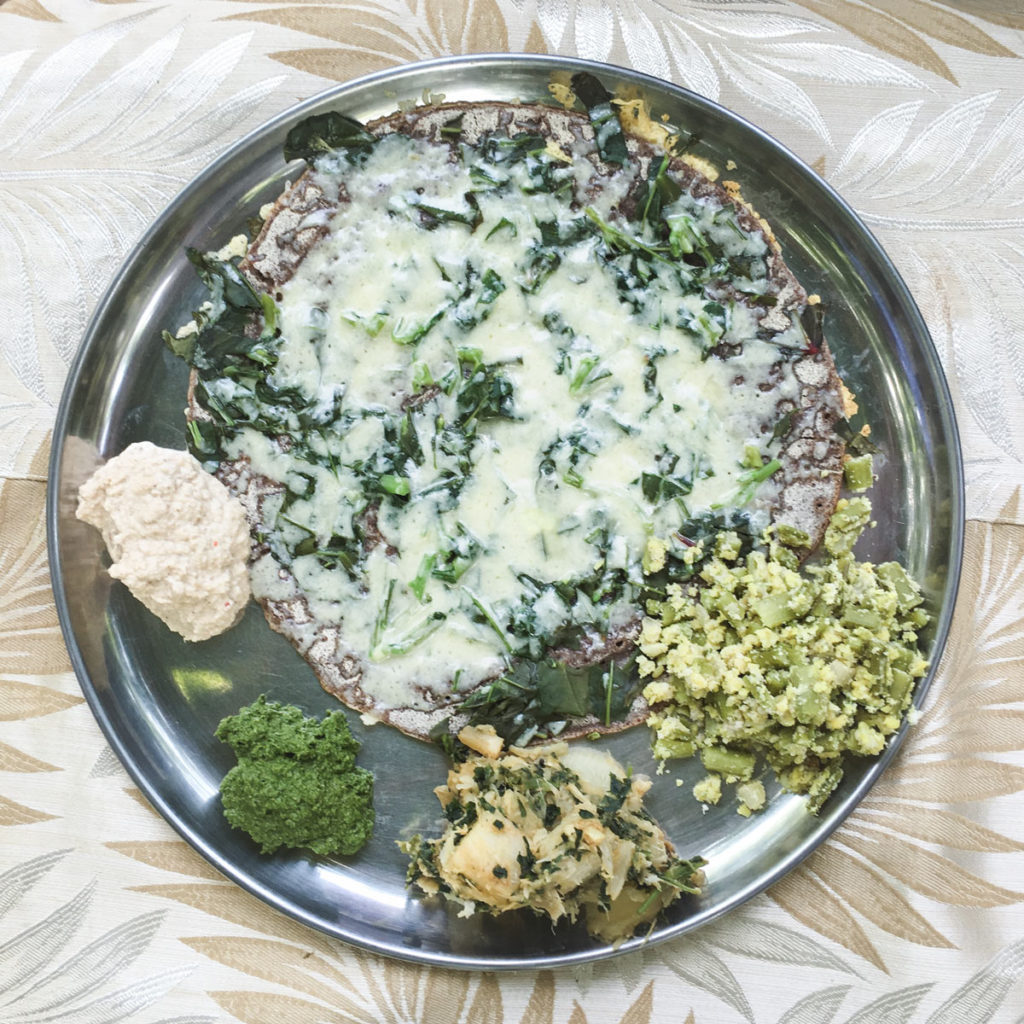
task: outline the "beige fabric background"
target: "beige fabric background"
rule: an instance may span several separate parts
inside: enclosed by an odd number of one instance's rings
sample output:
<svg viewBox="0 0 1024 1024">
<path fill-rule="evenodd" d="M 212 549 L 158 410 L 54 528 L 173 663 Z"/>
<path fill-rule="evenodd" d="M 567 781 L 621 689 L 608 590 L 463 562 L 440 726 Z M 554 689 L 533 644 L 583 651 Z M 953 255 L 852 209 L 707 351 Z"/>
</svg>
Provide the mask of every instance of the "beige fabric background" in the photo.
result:
<svg viewBox="0 0 1024 1024">
<path fill-rule="evenodd" d="M 968 1024 L 1024 1022 L 1024 362 L 1024 14 L 1015 0 L 700 0 L 631 0 L 602 4 L 570 0 L 177 0 L 0 0 L 0 1021 L 155 1024 L 364 1022 L 613 1024 Z M 184 183 L 243 132 L 334 81 L 427 56 L 491 50 L 559 52 L 637 67 L 716 99 L 768 130 L 816 168 L 855 207 L 895 260 L 926 317 L 954 392 L 967 470 L 967 553 L 953 636 L 924 717 L 892 770 L 831 841 L 770 892 L 689 937 L 582 970 L 494 976 L 412 967 L 355 951 L 289 921 L 225 881 L 175 836 L 132 787 L 84 704 L 60 637 L 47 576 L 43 515 L 48 439 L 65 375 L 95 302 L 136 238 Z"/>
</svg>

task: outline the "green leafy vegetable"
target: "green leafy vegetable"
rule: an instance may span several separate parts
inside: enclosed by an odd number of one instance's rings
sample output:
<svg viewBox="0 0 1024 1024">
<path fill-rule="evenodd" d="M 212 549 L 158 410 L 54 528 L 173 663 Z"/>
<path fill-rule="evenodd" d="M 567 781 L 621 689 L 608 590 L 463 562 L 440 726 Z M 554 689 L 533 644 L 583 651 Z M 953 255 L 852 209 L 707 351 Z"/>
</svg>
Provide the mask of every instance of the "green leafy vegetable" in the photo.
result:
<svg viewBox="0 0 1024 1024">
<path fill-rule="evenodd" d="M 262 695 L 255 703 L 222 720 L 216 731 L 216 737 L 232 747 L 239 763 L 227 773 L 220 786 L 224 813 L 231 825 L 249 834 L 266 855 L 282 847 L 307 848 L 320 855 L 354 855 L 371 837 L 374 823 L 372 774 L 354 763 L 360 746 L 350 731 L 343 711 L 329 712 L 322 721 L 305 717 L 298 707 L 270 702 Z"/>
<path fill-rule="evenodd" d="M 579 72 L 572 76 L 571 89 L 587 109 L 595 134 L 595 141 L 599 152 L 604 162 L 619 165 L 625 165 L 630 161 L 626 141 L 618 115 L 612 103 L 613 96 L 603 85 L 597 77 L 587 72 Z"/>
<path fill-rule="evenodd" d="M 647 192 L 641 207 L 640 222 L 652 225 L 661 234 L 667 227 L 662 218 L 663 209 L 676 201 L 682 194 L 682 188 L 668 172 L 671 165 L 672 155 L 665 154 L 659 164 L 655 176 L 647 178 Z"/>
<path fill-rule="evenodd" d="M 576 668 L 554 659 L 517 660 L 507 672 L 487 686 L 474 691 L 460 706 L 460 711 L 469 712 L 471 724 L 489 723 L 509 744 L 524 745 L 533 739 L 556 736 L 564 729 L 567 719 L 594 715 L 601 723 L 608 724 L 625 716 L 639 691 L 639 678 L 632 670 L 632 659 L 622 662 Z"/>
<path fill-rule="evenodd" d="M 310 116 L 291 128 L 287 134 L 284 146 L 284 159 L 288 161 L 299 159 L 312 163 L 317 157 L 331 152 L 342 151 L 352 156 L 365 153 L 377 143 L 378 139 L 358 121 L 337 111 L 330 111 L 323 114 Z"/>
<path fill-rule="evenodd" d="M 825 310 L 822 303 L 809 303 L 801 310 L 800 321 L 807 338 L 807 350 L 811 353 L 816 353 L 820 351 L 824 342 L 823 327 Z"/>
<path fill-rule="evenodd" d="M 855 428 L 849 419 L 843 418 L 837 421 L 835 425 L 835 432 L 844 442 L 848 453 L 855 456 L 872 455 L 879 452 L 879 448 L 862 430 Z"/>
</svg>

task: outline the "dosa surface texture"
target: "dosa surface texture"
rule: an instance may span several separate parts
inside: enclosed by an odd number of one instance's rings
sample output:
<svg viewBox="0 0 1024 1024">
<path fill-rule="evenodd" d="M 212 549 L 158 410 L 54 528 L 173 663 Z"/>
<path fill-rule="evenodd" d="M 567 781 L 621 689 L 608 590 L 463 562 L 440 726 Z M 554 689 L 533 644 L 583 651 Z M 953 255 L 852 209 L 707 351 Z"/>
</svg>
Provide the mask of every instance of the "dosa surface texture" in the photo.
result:
<svg viewBox="0 0 1024 1024">
<path fill-rule="evenodd" d="M 286 334 L 291 307 L 320 310 L 333 325 L 338 316 L 329 293 L 354 291 L 357 272 L 384 278 L 367 242 L 374 216 L 388 232 L 395 224 L 437 247 L 428 276 L 444 298 L 429 317 L 396 287 L 375 307 L 343 309 L 354 348 L 318 361 L 319 408 L 343 409 L 364 377 L 364 407 L 392 411 L 327 424 L 339 437 L 368 423 L 409 424 L 406 439 L 391 437 L 387 466 L 367 447 L 355 472 L 375 481 L 340 527 L 309 511 L 299 534 L 274 533 L 283 515 L 312 501 L 294 474 L 303 444 L 317 451 L 320 489 L 339 450 L 309 415 L 308 438 L 294 428 L 236 431 L 219 462 L 218 476 L 243 502 L 252 532 L 252 585 L 270 624 L 297 647 L 326 689 L 345 703 L 420 738 L 516 660 L 555 661 L 575 670 L 626 664 L 641 617 L 643 538 L 676 530 L 691 517 L 739 511 L 751 527 L 786 523 L 818 544 L 838 497 L 844 445 L 833 429 L 843 410 L 842 388 L 826 343 L 807 336 L 808 295 L 785 264 L 766 210 L 755 211 L 695 162 L 627 133 L 628 159 L 620 165 L 604 159 L 588 115 L 555 107 L 493 103 L 435 105 L 394 114 L 365 127 L 381 141 L 365 159 L 322 158 L 275 202 L 239 267 L 255 288 L 276 300 Z M 569 595 L 576 574 L 537 575 L 582 548 L 560 547 L 519 565 L 533 539 L 520 527 L 536 511 L 551 536 L 592 535 L 627 504 L 598 505 L 617 484 L 636 483 L 639 520 L 617 538 L 603 535 L 599 569 L 584 563 L 586 599 Z M 444 542 L 415 549 L 409 508 L 455 476 L 423 477 L 455 409 L 473 425 L 468 461 L 446 496 Z M 486 459 L 509 453 L 528 427 L 538 456 L 533 492 L 471 517 L 470 506 L 488 504 L 474 489 Z M 561 737 L 619 729 L 645 719 L 647 707 L 638 696 L 606 713 L 569 716 Z M 197 422 L 216 420 L 230 395 L 202 370 L 192 370 L 188 416 Z M 676 439 L 698 430 L 679 379 L 693 371 L 693 391 L 710 425 L 704 448 L 675 451 Z M 359 359 L 384 347 L 406 361 L 394 383 Z M 304 371 L 290 348 L 275 364 L 276 386 L 300 388 Z M 464 411 L 468 383 L 488 384 L 490 414 Z M 664 203 L 672 238 L 658 240 L 646 226 L 653 203 Z M 675 280 L 697 274 L 686 301 L 663 310 Z M 471 526 L 505 517 L 509 535 L 499 544 Z M 325 562 L 350 591 L 328 601 L 322 586 Z M 501 565 L 524 584 L 522 595 L 491 585 Z M 438 199 L 430 190 L 447 169 L 462 178 Z M 510 255 L 485 266 L 480 251 L 517 248 L 514 274 Z M 620 451 L 636 457 L 641 469 L 619 472 L 610 460 Z M 543 140 L 543 147 L 510 158 L 524 138 Z M 667 381 L 677 348 L 690 369 Z M 403 443 L 421 453 L 406 465 L 393 460 Z M 548 399 L 552 380 L 569 396 L 562 405 Z M 551 366 L 530 359 L 546 345 L 553 353 Z M 330 543 L 341 536 L 352 543 L 343 558 Z M 544 628 L 523 625 L 527 612 L 547 622 Z M 322 346 L 323 324 L 303 344 Z M 749 448 L 773 471 L 759 475 Z M 395 277 L 410 268 L 392 253 Z M 499 463 L 495 479 L 509 478 L 509 466 Z M 444 346 L 454 352 L 445 378 Z M 591 301 L 599 285 L 608 301 Z"/>
</svg>

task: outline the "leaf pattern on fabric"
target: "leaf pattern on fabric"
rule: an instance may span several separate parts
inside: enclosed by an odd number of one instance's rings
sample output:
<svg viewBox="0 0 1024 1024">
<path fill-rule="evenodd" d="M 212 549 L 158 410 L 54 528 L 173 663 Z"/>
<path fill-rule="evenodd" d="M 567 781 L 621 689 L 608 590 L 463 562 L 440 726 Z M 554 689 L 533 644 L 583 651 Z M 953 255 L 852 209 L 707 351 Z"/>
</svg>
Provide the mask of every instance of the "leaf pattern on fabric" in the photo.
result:
<svg viewBox="0 0 1024 1024">
<path fill-rule="evenodd" d="M 5 524 L 0 549 L 0 578 L 5 582 L 0 591 L 0 673 L 17 673 L 32 672 L 39 675 L 68 671 L 70 664 L 57 619 L 50 586 L 44 519 L 45 486 L 34 481 L 9 480 L 0 482 L 0 523 Z M 5 695 L 0 689 L 0 709 Z"/>
<path fill-rule="evenodd" d="M 684 956 L 666 957 L 663 963 L 671 971 L 687 983 L 710 993 L 719 999 L 748 1021 L 754 1020 L 752 1007 L 734 973 L 721 958 L 706 943 L 694 938 L 686 947 Z"/>
<path fill-rule="evenodd" d="M 220 1005 L 243 1020 L 263 1023 L 283 1013 L 288 1021 L 338 1021 L 347 1024 L 376 1024 L 381 1021 L 400 1021 L 414 1024 L 454 1024 L 463 1019 L 481 1024 L 506 1024 L 501 990 L 495 975 L 437 970 L 386 959 L 324 943 L 331 956 L 310 951 L 308 941 L 302 945 L 273 940 L 218 936 L 183 939 L 191 948 L 241 972 L 289 989 L 289 993 L 271 996 L 260 993 L 217 991 L 209 993 Z M 554 986 L 550 975 L 541 974 L 536 979 L 520 1024 L 552 1024 Z M 317 944 L 315 933 L 306 933 Z"/>
<path fill-rule="evenodd" d="M 916 298 L 948 368 L 963 437 L 970 518 L 990 518 L 1024 478 L 1024 353 L 1017 342 L 1024 327 L 1024 310 L 1020 303 L 993 301 L 993 296 L 1018 294 L 1024 286 L 1024 247 L 1018 242 L 1024 230 L 1024 98 L 994 88 L 957 98 L 938 107 L 918 102 L 899 104 L 871 116 L 850 141 L 829 178 L 885 245 Z M 941 276 L 933 273 L 937 264 L 947 268 Z"/>
<path fill-rule="evenodd" d="M 773 922 L 759 920 L 748 914 L 732 915 L 707 932 L 706 941 L 723 951 L 751 959 L 789 966 L 803 966 L 852 974 L 858 973 L 849 964 L 822 947 L 820 941 Z"/>
<path fill-rule="evenodd" d="M 909 887 L 935 901 L 957 906 L 986 907 L 1005 906 L 1024 900 L 1024 892 L 1014 891 L 990 883 L 966 870 L 950 859 L 902 839 L 892 833 L 879 837 L 858 834 L 852 831 L 844 837 L 844 845 Z M 905 924 L 901 928 L 909 930 Z"/>
<path fill-rule="evenodd" d="M 53 819 L 58 816 L 29 807 L 6 797 L 0 795 L 0 826 L 26 825 Z"/>
<path fill-rule="evenodd" d="M 952 71 L 935 50 L 915 32 L 896 19 L 875 9 L 845 0 L 830 2 L 823 0 L 792 0 L 797 4 L 825 19 L 833 22 L 873 47 L 941 77 L 956 85 L 957 80 Z"/>
<path fill-rule="evenodd" d="M 820 881 L 805 864 L 798 867 L 768 890 L 768 896 L 792 917 L 813 932 L 826 936 L 862 958 L 880 970 L 886 970 L 882 956 L 868 937 L 860 922 L 846 903 Z"/>
<path fill-rule="evenodd" d="M 994 1015 L 1002 1006 L 1014 983 L 1024 975 L 1024 940 L 1020 940 L 1003 949 L 980 971 L 971 978 L 952 995 L 927 1019 L 926 1024 L 986 1024 L 994 1019 Z"/>
<path fill-rule="evenodd" d="M 874 800 L 870 808 L 860 810 L 858 816 L 860 821 L 887 829 L 898 823 L 900 831 L 909 838 L 935 843 L 954 849 L 981 852 L 1006 853 L 1024 850 L 1024 842 L 1017 841 L 964 816 L 943 808 L 917 806 L 904 803 Z"/>
<path fill-rule="evenodd" d="M 482 1024 L 504 1024 L 504 1013 L 501 992 L 499 985 L 493 974 L 485 974 L 481 976 L 467 1016 L 469 1020 L 478 1021 Z M 429 1024 L 429 1009 L 426 1009 L 426 1016 L 417 1018 L 425 1024 Z M 389 972 L 385 970 L 385 978 L 389 977 Z M 413 968 L 411 973 L 418 973 Z"/>
<path fill-rule="evenodd" d="M 780 1017 L 778 1024 L 831 1024 L 849 990 L 849 986 L 837 986 L 813 993 L 801 999 L 789 1010 Z"/>
<path fill-rule="evenodd" d="M 377 1017 L 360 1002 L 355 987 L 344 972 L 321 955 L 283 941 L 232 936 L 197 936 L 182 938 L 183 942 L 195 951 L 221 963 L 261 980 L 285 986 L 297 994 L 318 1000 L 345 1014 L 346 1018 L 366 1024 L 374 1024 Z"/>
<path fill-rule="evenodd" d="M 923 983 L 888 993 L 873 1001 L 852 1015 L 844 1024 L 910 1024 L 913 1017 L 922 999 L 933 987 L 932 983 Z"/>
<path fill-rule="evenodd" d="M 106 842 L 105 846 L 130 858 L 163 870 L 205 879 L 220 880 L 224 877 L 184 841 L 177 840 L 128 840 L 130 841 Z"/>
<path fill-rule="evenodd" d="M 729 60 L 724 63 L 724 72 L 749 100 L 776 115 L 792 117 L 800 124 L 812 131 L 827 144 L 831 144 L 830 132 L 817 106 L 810 96 L 792 80 L 774 70 L 767 61 L 761 62 L 732 51 L 723 50 Z"/>
<path fill-rule="evenodd" d="M 141 807 L 156 818 L 160 817 L 158 813 L 153 807 L 143 793 L 137 788 L 133 786 L 125 787 L 123 791 Z"/>
<path fill-rule="evenodd" d="M 69 694 L 41 685 L 0 677 L 0 721 L 21 721 L 32 718 L 50 715 L 84 703 L 84 698 Z"/>
<path fill-rule="evenodd" d="M 939 0 L 945 7 L 952 7 L 961 13 L 968 13 L 975 17 L 989 21 L 990 23 L 1011 28 L 1024 29 L 1024 13 L 1017 9 L 1013 1 L 1001 0 Z"/>
<path fill-rule="evenodd" d="M 550 971 L 539 972 L 528 1002 L 521 1019 L 520 1024 L 553 1024 L 554 1020 L 555 984 L 555 977 Z M 449 1020 L 439 1020 L 437 1024 L 455 1024 L 456 1017 Z"/>
<path fill-rule="evenodd" d="M 904 771 L 881 784 L 879 795 L 893 795 L 901 798 L 928 801 L 977 802 L 1019 791 L 1024 788 L 1024 767 L 989 761 L 975 757 L 960 757 L 939 762 L 908 765 Z"/>
<path fill-rule="evenodd" d="M 868 121 L 855 135 L 830 176 L 830 181 L 838 188 L 845 190 L 851 189 L 862 182 L 873 182 L 888 169 L 899 152 L 912 124 L 923 104 L 924 100 L 915 100 L 886 109 Z"/>
<path fill-rule="evenodd" d="M 654 983 L 650 981 L 639 996 L 625 1011 L 618 1024 L 650 1024 L 653 1012 L 653 1001 Z M 572 1011 L 566 1024 L 590 1024 L 588 1016 L 578 1001 L 574 1001 Z M 683 1024 L 694 1024 L 694 1016 L 691 1010 Z M 611 1019 L 602 1013 L 600 1017 L 595 1018 L 595 1024 Z"/>
<path fill-rule="evenodd" d="M 722 99 L 723 84 L 734 88 L 742 99 L 783 120 L 796 123 L 830 144 L 830 132 L 817 104 L 795 78 L 865 86 L 897 85 L 918 89 L 922 84 L 915 74 L 884 56 L 819 38 L 812 41 L 790 42 L 794 37 L 831 35 L 829 28 L 812 20 L 772 10 L 759 16 L 756 34 L 728 5 L 708 4 L 698 14 L 684 7 L 670 10 L 654 0 L 639 0 L 626 12 L 616 6 L 566 1 L 538 4 L 526 50 L 574 53 L 588 59 L 626 63 L 644 73 L 674 80 L 710 98 Z M 334 0 L 283 5 L 269 0 L 266 6 L 227 16 L 239 20 L 254 20 L 299 31 L 341 44 L 340 48 L 310 48 L 275 52 L 272 56 L 286 65 L 338 81 L 407 61 L 448 53 L 467 53 L 503 49 L 513 41 L 495 0 L 462 0 L 461 6 L 437 0 L 419 5 L 409 2 L 408 17 L 395 18 L 394 8 L 373 0 L 355 10 Z M 625 58 L 615 53 L 620 39 Z"/>
<path fill-rule="evenodd" d="M 0 949 L 0 1018 L 20 1024 L 41 1024 L 45 1021 L 72 1020 L 79 1024 L 115 1024 L 158 1002 L 190 973 L 190 967 L 182 966 L 126 980 L 126 972 L 138 975 L 137 964 L 152 944 L 166 912 L 150 912 L 116 923 L 87 942 L 91 922 L 100 916 L 95 885 L 88 885 L 67 901 L 5 940 Z M 42 882 L 68 852 L 60 851 L 16 866 L 0 877 L 0 918 L 18 901 L 35 899 L 42 905 L 47 892 Z"/>
<path fill-rule="evenodd" d="M 796 74 L 807 75 L 810 68 L 828 68 L 830 81 L 842 84 L 870 86 L 884 84 L 920 88 L 923 84 L 917 76 L 890 61 L 873 54 L 848 46 L 832 43 L 803 41 L 799 43 L 778 43 L 773 46 L 771 56 L 772 66 Z"/>
<path fill-rule="evenodd" d="M 286 1021 L 290 1024 L 352 1024 L 351 1018 L 326 1008 L 321 1004 L 281 994 L 246 990 L 216 990 L 208 993 L 222 1009 L 244 1024 L 264 1024 L 268 1021 Z"/>
<path fill-rule="evenodd" d="M 57 865 L 64 861 L 71 851 L 64 849 L 50 852 L 23 863 L 18 864 L 0 874 L 0 920 L 7 916 Z"/>
<path fill-rule="evenodd" d="M 337 48 L 308 48 L 271 52 L 270 57 L 291 67 L 326 78 L 342 81 L 398 64 L 449 54 L 505 51 L 511 48 L 506 20 L 496 0 L 426 0 L 422 3 L 409 2 L 398 18 L 393 7 L 371 1 L 356 9 L 339 3 L 303 4 L 267 7 L 226 16 L 225 20 L 257 21 L 298 31 L 343 45 Z M 544 34 L 534 22 L 520 48 L 533 52 L 544 52 Z"/>
<path fill-rule="evenodd" d="M 5 743 L 0 742 L 0 771 L 31 773 L 60 771 L 60 768 L 49 763 L 30 756 Z"/>
<path fill-rule="evenodd" d="M 647 1024 L 651 1020 L 653 1009 L 653 1002 L 654 982 L 649 982 L 640 995 L 627 1010 L 621 1020 L 620 1024 Z"/>
<path fill-rule="evenodd" d="M 935 5 L 921 0 L 865 0 L 868 4 L 891 15 L 922 35 L 926 35 L 947 45 L 990 56 L 1013 57 L 1014 53 L 964 17 L 954 13 L 937 9 Z"/>
<path fill-rule="evenodd" d="M 0 5 L 0 13 L 20 16 L 40 21 L 60 22 L 60 18 L 48 10 L 37 0 L 6 0 L 6 2 Z"/>
<path fill-rule="evenodd" d="M 133 891 L 143 892 L 174 901 L 240 926 L 253 929 L 264 934 L 301 944 L 309 944 L 314 933 L 271 908 L 232 883 L 226 881 L 219 883 L 152 884 L 133 887 Z"/>
<path fill-rule="evenodd" d="M 23 462 L 26 444 L 39 440 L 36 431 L 51 424 L 66 371 L 93 305 L 132 243 L 181 186 L 247 124 L 256 125 L 259 107 L 285 79 L 272 76 L 232 92 L 225 84 L 249 51 L 251 32 L 217 43 L 188 63 L 181 59 L 181 27 L 153 37 L 148 25 L 155 12 L 151 7 L 82 31 L 43 57 L 19 52 L 0 58 L 0 164 L 4 169 L 4 201 L 0 208 L 0 278 L 25 298 L 18 317 L 6 317 L 0 327 L 0 398 L 8 394 L 24 407 L 16 421 L 0 415 L 0 473 Z M 134 42 L 133 56 L 122 61 L 120 47 Z M 60 289 L 44 283 L 61 281 Z"/>
<path fill-rule="evenodd" d="M 716 997 L 745 1019 L 753 1021 L 757 1018 L 754 1007 L 738 979 L 739 971 L 728 964 L 724 957 L 741 958 L 786 968 L 804 967 L 856 976 L 859 972 L 851 965 L 825 948 L 820 941 L 792 928 L 755 917 L 751 910 L 739 910 L 692 935 L 640 955 L 643 964 L 669 970 L 691 985 Z M 809 897 L 805 888 L 801 897 L 816 909 L 817 900 Z"/>
<path fill-rule="evenodd" d="M 875 200 L 903 198 L 912 206 L 928 197 L 933 210 L 942 205 L 934 203 L 937 197 L 945 194 L 949 206 L 962 206 L 962 198 L 954 203 L 952 194 L 961 183 L 965 170 L 963 161 L 969 157 L 968 167 L 984 159 L 985 151 L 975 146 L 975 139 L 988 110 L 999 94 L 993 91 L 973 96 L 944 110 L 910 140 L 905 135 L 899 154 L 888 166 L 872 177 L 870 187 Z M 941 152 L 942 160 L 936 159 Z"/>
<path fill-rule="evenodd" d="M 953 944 L 942 935 L 896 891 L 880 872 L 839 847 L 830 851 L 827 857 L 818 858 L 812 867 L 819 879 L 834 892 L 842 894 L 845 901 L 852 909 L 879 927 L 922 945 L 948 949 Z M 881 893 L 886 894 L 884 899 L 878 898 Z"/>
</svg>

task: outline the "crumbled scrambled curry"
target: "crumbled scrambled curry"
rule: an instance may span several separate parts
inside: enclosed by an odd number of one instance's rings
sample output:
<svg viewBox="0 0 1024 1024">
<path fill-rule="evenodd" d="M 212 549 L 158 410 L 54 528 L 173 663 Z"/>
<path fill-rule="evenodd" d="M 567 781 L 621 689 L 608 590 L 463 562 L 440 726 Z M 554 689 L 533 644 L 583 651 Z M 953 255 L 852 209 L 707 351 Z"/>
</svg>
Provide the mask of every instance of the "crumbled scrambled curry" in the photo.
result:
<svg viewBox="0 0 1024 1024">
<path fill-rule="evenodd" d="M 398 845 L 412 857 L 407 879 L 429 895 L 439 895 L 462 906 L 460 917 L 480 910 L 493 914 L 526 907 L 555 921 L 583 916 L 591 935 L 613 944 L 629 937 L 641 926 L 652 923 L 661 911 L 685 892 L 696 893 L 702 859 L 679 860 L 662 830 L 642 807 L 651 780 L 642 775 L 630 776 L 609 754 L 591 746 L 560 744 L 502 751 L 503 742 L 488 725 L 462 731 L 459 739 L 481 753 L 451 768 L 446 785 L 436 788 L 448 823 L 439 839 L 414 838 Z"/>
<path fill-rule="evenodd" d="M 760 756 L 773 768 L 784 790 L 808 795 L 808 807 L 815 813 L 842 778 L 842 754 L 877 755 L 910 707 L 914 682 L 928 667 L 917 649 L 918 632 L 928 621 L 919 588 L 898 563 L 874 564 L 857 560 L 851 549 L 870 519 L 871 504 L 863 497 L 840 501 L 825 536 L 821 559 L 801 569 L 793 550 L 771 537 L 766 549 L 741 556 L 738 536 L 722 533 L 690 582 L 669 584 L 664 600 L 650 601 L 638 641 L 645 697 L 652 706 L 653 752 L 660 759 L 700 755 L 709 776 L 695 786 L 694 795 L 704 803 L 718 803 L 722 780 L 736 782 L 741 814 L 748 814 L 765 804 L 764 787 L 754 776 Z M 656 540 L 649 548 L 646 563 L 654 572 L 663 558 L 663 545 Z M 705 557 L 698 545 L 691 550 L 694 565 Z"/>
</svg>

